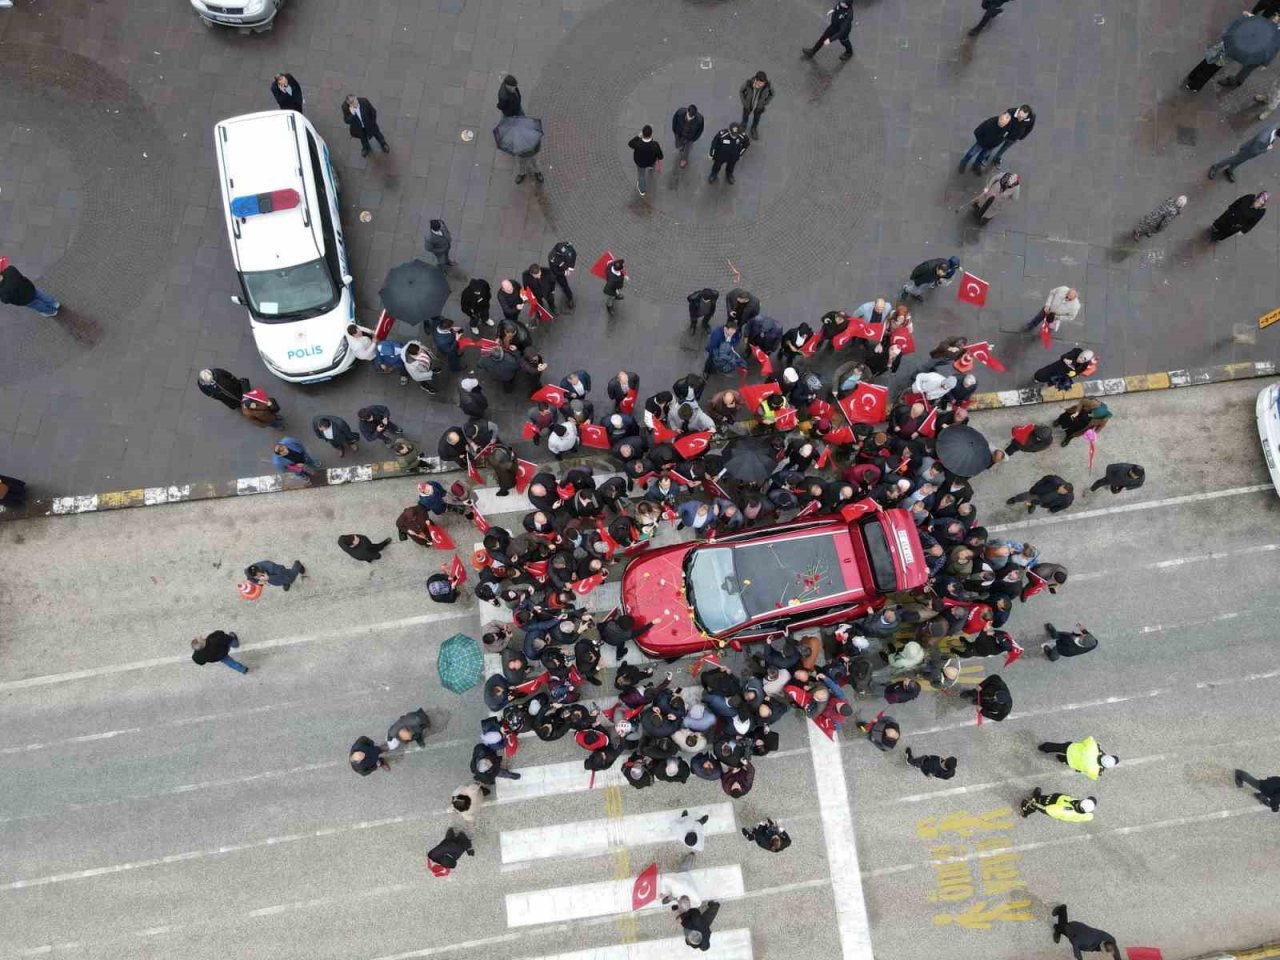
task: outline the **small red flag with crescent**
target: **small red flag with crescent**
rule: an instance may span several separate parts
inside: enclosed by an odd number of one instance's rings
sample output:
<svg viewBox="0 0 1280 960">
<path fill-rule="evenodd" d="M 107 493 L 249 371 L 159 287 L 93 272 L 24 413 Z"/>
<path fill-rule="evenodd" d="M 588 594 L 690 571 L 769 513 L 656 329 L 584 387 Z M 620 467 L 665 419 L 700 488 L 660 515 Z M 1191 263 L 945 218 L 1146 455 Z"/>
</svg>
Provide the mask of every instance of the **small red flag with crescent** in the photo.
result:
<svg viewBox="0 0 1280 960">
<path fill-rule="evenodd" d="M 653 427 L 655 442 L 662 443 L 672 439 L 676 436 L 675 432 L 669 428 L 659 420 L 655 420 Z"/>
<path fill-rule="evenodd" d="M 611 252 L 607 250 L 600 255 L 590 268 L 590 273 L 604 281 L 606 271 L 609 265 L 615 258 Z"/>
<path fill-rule="evenodd" d="M 673 445 L 678 453 L 687 460 L 693 458 L 708 450 L 712 436 L 712 431 L 702 431 L 682 435 L 675 440 Z"/>
<path fill-rule="evenodd" d="M 611 446 L 608 437 L 608 433 L 605 427 L 596 424 L 584 423 L 579 426 L 579 432 L 582 445 L 589 448 L 609 450 Z"/>
<path fill-rule="evenodd" d="M 845 505 L 841 508 L 840 513 L 841 518 L 847 522 L 851 522 L 864 515 L 874 512 L 879 509 L 878 504 L 869 498 L 865 498 L 859 501 Z"/>
<path fill-rule="evenodd" d="M 517 459 L 516 487 L 517 492 L 523 494 L 528 487 L 531 481 L 537 472 L 537 465 L 531 461 L 521 459 Z"/>
<path fill-rule="evenodd" d="M 854 434 L 852 428 L 848 426 L 844 426 L 830 432 L 825 435 L 824 440 L 828 445 L 846 445 L 852 443 L 854 439 Z"/>
<path fill-rule="evenodd" d="M 472 507 L 472 520 L 478 531 L 482 534 L 486 533 L 490 529 L 491 524 L 483 514 L 477 508 Z"/>
<path fill-rule="evenodd" d="M 819 513 L 821 509 L 821 501 L 815 499 L 808 503 L 796 513 L 793 519 L 801 519 Z"/>
<path fill-rule="evenodd" d="M 538 428 L 530 421 L 525 421 L 521 429 L 521 439 L 528 441 L 532 441 L 538 436 L 539 432 Z"/>
<path fill-rule="evenodd" d="M 822 333 L 813 333 L 800 348 L 801 355 L 808 359 L 812 359 L 816 354 L 822 339 Z"/>
<path fill-rule="evenodd" d="M 909 354 L 915 352 L 915 342 L 911 331 L 906 326 L 894 331 L 890 336 L 890 345 L 898 347 L 900 351 L 903 355 Z"/>
<path fill-rule="evenodd" d="M 925 419 L 921 424 L 918 431 L 921 435 L 932 438 L 936 435 L 937 429 L 937 418 L 938 412 L 936 408 L 931 410 Z"/>
<path fill-rule="evenodd" d="M 457 586 L 466 582 L 467 578 L 465 567 L 459 556 L 455 553 L 446 571 L 453 585 Z"/>
<path fill-rule="evenodd" d="M 1052 334 L 1051 325 L 1048 319 L 1043 319 L 1040 325 L 1039 333 L 1042 344 L 1046 350 L 1052 350 Z"/>
<path fill-rule="evenodd" d="M 638 395 L 637 389 L 633 387 L 627 393 L 618 405 L 619 412 L 626 414 L 631 414 L 634 410 Z"/>
<path fill-rule="evenodd" d="M 634 880 L 632 892 L 632 910 L 635 911 L 656 900 L 658 889 L 658 867 L 656 861 L 644 869 Z"/>
<path fill-rule="evenodd" d="M 555 385 L 549 384 L 545 384 L 530 395 L 530 399 L 536 402 L 540 402 L 545 401 L 556 407 L 562 406 L 565 402 L 567 397 L 565 390 Z"/>
<path fill-rule="evenodd" d="M 957 300 L 979 307 L 985 306 L 989 289 L 989 283 L 963 270 L 957 293 Z"/>
<path fill-rule="evenodd" d="M 968 363 L 966 368 L 961 372 L 967 372 L 975 361 L 983 364 L 998 372 L 1006 371 L 1006 366 L 994 357 L 992 344 L 985 341 L 968 345 L 962 355 L 955 363 L 956 368 L 961 370 L 961 363 L 967 359 Z"/>
<path fill-rule="evenodd" d="M 524 569 L 528 574 L 536 579 L 541 580 L 545 578 L 548 567 L 547 561 L 530 561 L 524 564 Z"/>
<path fill-rule="evenodd" d="M 427 527 L 429 536 L 433 547 L 437 549 L 453 549 L 455 545 L 453 540 L 444 528 L 435 523 L 428 523 Z"/>
<path fill-rule="evenodd" d="M 869 323 L 857 317 L 853 317 L 844 331 L 834 336 L 832 340 L 832 345 L 835 350 L 841 350 L 854 337 L 874 342 L 878 342 L 883 338 L 885 323 Z"/>
<path fill-rule="evenodd" d="M 484 484 L 484 478 L 477 468 L 469 456 L 466 460 L 467 472 L 470 479 L 475 483 L 480 484 Z"/>
<path fill-rule="evenodd" d="M 588 577 L 573 581 L 571 585 L 573 592 L 580 596 L 584 596 L 588 594 L 602 583 L 604 579 L 603 574 L 597 573 Z"/>
<path fill-rule="evenodd" d="M 780 394 L 781 390 L 778 384 L 774 382 L 757 384 L 750 384 L 742 387 L 740 391 L 744 401 L 752 412 L 757 412 L 762 402 L 767 396 Z"/>
<path fill-rule="evenodd" d="M 851 424 L 861 423 L 872 424 L 884 422 L 887 416 L 889 391 L 886 386 L 860 382 L 852 393 L 839 400 L 839 405 Z"/>
<path fill-rule="evenodd" d="M 762 377 L 768 377 L 772 375 L 773 371 L 772 363 L 769 357 L 762 348 L 754 344 L 750 346 L 751 353 L 760 365 L 760 373 Z"/>
</svg>

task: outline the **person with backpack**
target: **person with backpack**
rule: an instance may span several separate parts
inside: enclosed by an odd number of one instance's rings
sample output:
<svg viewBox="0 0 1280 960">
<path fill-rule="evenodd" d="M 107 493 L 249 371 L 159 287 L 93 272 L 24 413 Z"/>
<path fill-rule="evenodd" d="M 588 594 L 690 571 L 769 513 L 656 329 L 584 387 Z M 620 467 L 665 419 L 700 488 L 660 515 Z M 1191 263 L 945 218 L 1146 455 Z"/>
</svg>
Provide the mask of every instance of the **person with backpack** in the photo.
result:
<svg viewBox="0 0 1280 960">
<path fill-rule="evenodd" d="M 740 341 L 739 327 L 732 321 L 727 320 L 725 324 L 712 330 L 709 336 L 705 350 L 707 358 L 704 364 L 704 374 L 719 373 L 730 373 L 738 369 L 746 367 L 746 362 L 737 351 Z"/>
</svg>

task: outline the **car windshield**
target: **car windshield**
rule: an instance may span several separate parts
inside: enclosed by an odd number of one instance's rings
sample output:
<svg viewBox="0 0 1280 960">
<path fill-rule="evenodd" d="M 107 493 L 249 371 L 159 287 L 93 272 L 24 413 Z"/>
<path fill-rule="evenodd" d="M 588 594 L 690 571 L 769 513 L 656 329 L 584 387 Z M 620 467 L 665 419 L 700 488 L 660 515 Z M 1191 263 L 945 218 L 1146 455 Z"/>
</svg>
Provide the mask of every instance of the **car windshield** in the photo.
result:
<svg viewBox="0 0 1280 960">
<path fill-rule="evenodd" d="M 748 615 L 741 598 L 741 588 L 734 577 L 733 550 L 725 548 L 694 549 L 687 573 L 687 593 L 699 625 L 708 633 L 717 634 L 746 621 Z"/>
<path fill-rule="evenodd" d="M 324 259 L 319 259 L 291 267 L 241 274 L 243 286 L 249 301 L 249 306 L 256 318 L 266 322 L 294 320 L 317 316 L 332 308 L 338 300 L 338 293 Z"/>
<path fill-rule="evenodd" d="M 742 600 L 749 616 L 753 617 L 793 605 L 806 603 L 845 592 L 848 588 L 844 579 L 834 537 L 829 532 L 770 542 L 748 543 L 733 550 L 735 575 L 741 587 Z"/>
<path fill-rule="evenodd" d="M 897 581 L 892 552 L 886 537 L 884 525 L 873 517 L 863 522 L 861 528 L 872 572 L 873 580 L 879 593 L 891 593 L 897 589 Z"/>
</svg>

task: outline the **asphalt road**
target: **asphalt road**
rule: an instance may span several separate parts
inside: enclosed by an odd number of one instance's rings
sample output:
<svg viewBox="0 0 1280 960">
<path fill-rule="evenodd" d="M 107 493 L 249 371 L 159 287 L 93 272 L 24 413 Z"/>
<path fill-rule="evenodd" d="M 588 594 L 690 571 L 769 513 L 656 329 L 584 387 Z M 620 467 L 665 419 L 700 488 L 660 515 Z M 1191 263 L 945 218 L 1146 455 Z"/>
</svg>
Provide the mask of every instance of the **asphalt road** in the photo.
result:
<svg viewBox="0 0 1280 960">
<path fill-rule="evenodd" d="M 723 901 L 710 957 L 865 957 L 840 936 L 857 912 L 838 853 L 854 838 L 876 960 L 1066 957 L 1048 936 L 1048 910 L 1066 901 L 1073 916 L 1173 958 L 1274 937 L 1280 823 L 1230 782 L 1236 765 L 1261 775 L 1280 772 L 1280 739 L 1271 716 L 1278 678 L 1271 645 L 1273 562 L 1280 516 L 1252 428 L 1257 381 L 1116 399 L 1114 424 L 1101 435 L 1094 476 L 1110 458 L 1143 462 L 1150 479 L 1137 493 L 1082 496 L 1064 515 L 1026 517 L 1002 501 L 1049 471 L 1086 486 L 1085 446 L 1017 456 L 977 483 L 981 518 L 1013 538 L 1028 538 L 1073 575 L 1061 596 L 1033 598 L 1010 623 L 1028 653 L 1006 671 L 1016 704 L 1010 719 L 977 727 L 967 704 L 930 693 L 894 712 L 915 751 L 957 755 L 959 776 L 940 784 L 847 734 L 838 744 L 853 831 L 830 816 L 830 776 L 818 783 L 808 732 L 797 719 L 782 723 L 782 753 L 761 761 L 754 791 L 737 804 L 703 782 L 642 791 L 560 778 L 581 755 L 571 744 L 524 743 L 513 764 L 526 779 L 501 785 L 473 832 L 478 852 L 446 881 L 429 877 L 422 856 L 448 826 L 447 794 L 462 781 L 483 704 L 440 689 L 434 659 L 444 637 L 479 630 L 475 603 L 446 608 L 427 603 L 421 581 L 445 556 L 396 543 L 379 565 L 359 566 L 336 549 L 337 533 L 393 531 L 394 514 L 413 497 L 412 480 L 0 525 L 8 586 L 0 610 L 0 719 L 6 788 L 0 796 L 0 956 L 137 957 L 545 958 L 569 951 L 574 960 L 681 956 L 675 920 L 663 910 L 620 914 L 609 896 L 651 860 L 673 870 L 679 852 L 660 827 L 686 807 L 711 813 L 712 835 L 695 865 L 700 892 Z M 345 748 L 360 733 L 378 737 L 397 715 L 423 704 L 436 722 L 426 748 L 394 759 L 392 773 L 358 779 L 345 767 Z M 1098 796 L 1097 820 L 1080 826 L 1009 814 L 1032 785 Z M 1123 762 L 1094 785 L 1040 755 L 1034 744 L 1094 735 Z M 248 561 L 297 557 L 311 574 L 287 594 L 274 589 L 254 604 L 238 600 L 233 584 Z M 1050 665 L 1036 651 L 1042 621 L 1085 622 L 1102 640 L 1098 652 Z M 249 676 L 188 661 L 187 637 L 218 627 L 238 630 Z M 782 820 L 796 841 L 783 856 L 766 855 L 736 833 L 763 815 Z M 976 422 L 995 441 L 1015 422 L 1049 419 L 1049 407 L 982 413 Z M 967 660 L 968 680 L 1000 663 Z"/>
</svg>

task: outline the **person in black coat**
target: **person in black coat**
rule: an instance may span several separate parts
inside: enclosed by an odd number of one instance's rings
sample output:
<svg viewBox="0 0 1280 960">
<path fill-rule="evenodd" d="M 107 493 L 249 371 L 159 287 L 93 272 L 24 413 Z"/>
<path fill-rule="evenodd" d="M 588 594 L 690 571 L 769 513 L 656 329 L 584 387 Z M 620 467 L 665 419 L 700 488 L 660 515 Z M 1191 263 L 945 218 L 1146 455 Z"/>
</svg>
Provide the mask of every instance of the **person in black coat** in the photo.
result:
<svg viewBox="0 0 1280 960">
<path fill-rule="evenodd" d="M 460 294 L 459 308 L 468 317 L 472 336 L 479 336 L 481 325 L 494 326 L 494 322 L 490 317 L 492 294 L 490 286 L 483 278 L 473 277 Z"/>
<path fill-rule="evenodd" d="M 1053 908 L 1054 925 L 1052 931 L 1054 943 L 1058 943 L 1064 935 L 1072 947 L 1074 960 L 1082 960 L 1082 952 L 1099 952 L 1108 954 L 1115 960 L 1121 960 L 1116 938 L 1112 935 L 1099 929 L 1090 927 L 1077 921 L 1069 921 L 1066 904 Z"/>
<path fill-rule="evenodd" d="M 791 845 L 791 839 L 785 830 L 771 818 L 760 822 L 752 829 L 742 828 L 742 833 L 747 840 L 755 842 L 761 849 L 776 853 L 781 852 Z"/>
<path fill-rule="evenodd" d="M 523 116 L 522 101 L 522 96 L 515 77 L 507 74 L 503 79 L 498 94 L 497 107 L 505 117 Z"/>
<path fill-rule="evenodd" d="M 239 410 L 245 393 L 251 386 L 249 379 L 239 378 L 222 368 L 202 369 L 198 375 L 198 387 L 203 394 L 222 403 L 231 410 Z"/>
<path fill-rule="evenodd" d="M 1059 359 L 1037 370 L 1033 377 L 1036 382 L 1048 384 L 1060 390 L 1069 389 L 1074 379 L 1082 375 L 1095 361 L 1095 353 L 1090 349 L 1075 347 L 1061 355 Z"/>
<path fill-rule="evenodd" d="M 1145 469 L 1140 465 L 1128 463 L 1113 463 L 1106 466 L 1105 476 L 1095 481 L 1089 489 L 1091 493 L 1103 487 L 1109 487 L 1113 495 L 1126 490 L 1139 489 L 1145 481 Z"/>
<path fill-rule="evenodd" d="M 376 110 L 367 98 L 348 95 L 342 104 L 342 114 L 344 122 L 348 125 L 351 137 L 361 140 L 361 157 L 368 156 L 371 151 L 369 139 L 376 139 L 384 153 L 388 153 L 390 148 L 378 125 Z"/>
<path fill-rule="evenodd" d="M 1026 503 L 1030 514 L 1038 507 L 1045 507 L 1052 513 L 1060 512 L 1070 506 L 1074 499 L 1073 485 L 1056 475 L 1046 475 L 1041 478 L 1027 491 L 1008 498 L 1006 504 Z"/>
<path fill-rule="evenodd" d="M 853 15 L 850 0 L 838 0 L 828 14 L 828 25 L 813 46 L 802 49 L 802 55 L 806 58 L 812 58 L 818 50 L 827 45 L 833 40 L 840 42 L 845 49 L 840 60 L 850 60 L 853 55 L 853 48 L 850 39 Z"/>
<path fill-rule="evenodd" d="M 474 849 L 471 839 L 463 832 L 448 828 L 443 840 L 427 852 L 427 858 L 429 862 L 449 870 L 456 868 L 460 857 L 464 855 L 474 856 Z"/>
<path fill-rule="evenodd" d="M 1002 158 L 1012 145 L 1028 137 L 1034 128 L 1036 117 L 1034 111 L 1028 103 L 1017 107 L 1012 107 L 1005 111 L 1012 114 L 1012 120 L 1004 141 L 994 155 L 993 162 L 996 167 L 1003 168 Z"/>
<path fill-rule="evenodd" d="M 1098 645 L 1098 639 L 1081 624 L 1077 623 L 1074 631 L 1060 631 L 1051 623 L 1044 623 L 1045 634 L 1055 642 L 1042 644 L 1042 649 L 1047 659 L 1053 662 L 1064 656 L 1071 657 L 1085 654 L 1095 649 Z"/>
<path fill-rule="evenodd" d="M 1246 194 L 1233 201 L 1223 213 L 1212 224 L 1209 231 L 1211 241 L 1217 242 L 1239 233 L 1248 233 L 1259 223 L 1266 213 L 1266 204 L 1270 196 L 1265 190 L 1257 194 Z"/>
<path fill-rule="evenodd" d="M 36 287 L 32 281 L 23 274 L 12 264 L 7 264 L 0 273 L 0 303 L 17 306 L 24 306 L 48 318 L 56 316 L 60 308 L 60 302 L 54 297 Z"/>
<path fill-rule="evenodd" d="M 987 677 L 974 689 L 963 691 L 961 695 L 977 705 L 983 717 L 998 722 L 1006 718 L 1012 710 L 1013 701 L 1008 686 L 1000 675 L 994 674 Z"/>
<path fill-rule="evenodd" d="M 280 109 L 294 110 L 299 113 L 303 113 L 303 100 L 301 86 L 291 74 L 283 73 L 276 75 L 271 85 L 271 92 Z"/>
<path fill-rule="evenodd" d="M 381 542 L 375 544 L 367 537 L 361 534 L 347 534 L 339 537 L 338 542 L 341 549 L 349 556 L 356 560 L 371 563 L 379 559 L 382 551 L 392 542 L 392 538 L 387 538 Z"/>
<path fill-rule="evenodd" d="M 704 131 L 704 117 L 698 111 L 696 105 L 691 104 L 686 107 L 678 108 L 673 115 L 671 125 L 679 160 L 679 168 L 685 168 L 688 163 L 689 147 L 701 137 Z"/>
<path fill-rule="evenodd" d="M 711 171 L 708 177 L 708 182 L 716 182 L 722 165 L 726 171 L 726 179 L 729 184 L 735 183 L 733 174 L 737 163 L 750 145 L 750 141 L 739 123 L 732 123 L 727 127 L 716 133 L 712 140 L 708 156 L 713 162 Z"/>
<path fill-rule="evenodd" d="M 478 380 L 472 376 L 468 376 L 460 380 L 457 387 L 459 405 L 463 414 L 469 418 L 481 418 L 486 415 L 489 403 Z"/>
<path fill-rule="evenodd" d="M 726 314 L 726 322 L 732 323 L 741 329 L 745 329 L 759 314 L 761 309 L 761 303 L 758 297 L 743 288 L 735 288 L 728 293 L 725 300 Z"/>
<path fill-rule="evenodd" d="M 972 37 L 976 36 L 993 20 L 1003 12 L 1004 5 L 1012 0 L 982 0 L 982 7 L 984 14 L 976 26 L 968 31 L 968 35 Z"/>
<path fill-rule="evenodd" d="M 461 468 L 465 467 L 466 451 L 466 443 L 461 429 L 457 427 L 451 427 L 442 434 L 437 446 L 437 454 L 440 460 L 447 462 L 453 461 Z"/>
<path fill-rule="evenodd" d="M 621 291 L 625 283 L 626 274 L 624 261 L 619 257 L 610 261 L 605 270 L 605 278 L 603 291 L 606 309 L 609 314 L 613 313 L 617 301 L 625 298 Z"/>
<path fill-rule="evenodd" d="M 929 755 L 918 757 L 913 755 L 911 748 L 907 747 L 905 751 L 906 760 L 912 766 L 920 770 L 927 778 L 950 779 L 954 777 L 957 766 L 957 759 L 953 757 L 943 758 L 937 755 Z"/>
<path fill-rule="evenodd" d="M 540 304 L 553 314 L 556 310 L 555 295 L 556 282 L 549 269 L 544 269 L 540 264 L 532 264 L 522 274 L 521 280 L 523 287 L 529 289 Z"/>
<path fill-rule="evenodd" d="M 385 749 L 366 736 L 361 736 L 353 744 L 349 752 L 349 762 L 352 769 L 362 776 L 367 776 L 375 770 L 379 768 L 390 771 L 390 766 L 382 757 Z"/>
<path fill-rule="evenodd" d="M 216 630 L 206 636 L 194 638 L 191 642 L 193 662 L 199 665 L 220 662 L 243 675 L 248 673 L 250 668 L 231 657 L 229 652 L 231 648 L 238 647 L 240 642 L 235 633 Z"/>
<path fill-rule="evenodd" d="M 699 320 L 701 320 L 703 332 L 709 332 L 711 319 L 714 315 L 720 296 L 719 292 L 712 288 L 704 288 L 693 292 L 687 296 L 689 315 L 689 334 L 695 334 Z M 759 303 L 757 299 L 755 310 L 759 311 Z"/>
<path fill-rule="evenodd" d="M 680 923 L 685 932 L 684 937 L 687 945 L 701 951 L 710 951 L 711 925 L 718 913 L 720 905 L 717 901 L 707 901 L 699 908 L 693 908 L 688 897 L 684 895 L 672 908 L 679 913 Z"/>
<path fill-rule="evenodd" d="M 648 187 L 648 171 L 656 166 L 661 173 L 661 161 L 664 155 L 661 146 L 653 137 L 653 128 L 647 124 L 642 127 L 640 135 L 632 137 L 627 146 L 633 151 L 633 161 L 637 170 L 637 189 L 641 197 L 646 195 Z"/>
<path fill-rule="evenodd" d="M 1255 798 L 1273 812 L 1280 812 L 1280 776 L 1267 777 L 1260 781 L 1242 769 L 1235 769 L 1234 774 L 1234 780 L 1237 788 L 1241 788 L 1247 783 L 1251 789 L 1255 790 Z"/>
<path fill-rule="evenodd" d="M 339 457 L 344 457 L 346 450 L 357 451 L 360 437 L 343 418 L 331 415 L 318 415 L 312 421 L 313 431 L 316 437 L 327 443 L 338 452 Z"/>
<path fill-rule="evenodd" d="M 973 131 L 974 143 L 963 156 L 958 169 L 960 173 L 965 172 L 967 166 L 972 160 L 974 173 L 979 174 L 983 172 L 988 157 L 998 148 L 1003 145 L 1012 128 L 1013 112 L 1007 111 L 982 121 Z"/>
<path fill-rule="evenodd" d="M 574 296 L 568 281 L 568 275 L 575 269 L 577 260 L 577 252 L 573 244 L 567 241 L 559 241 L 552 249 L 548 256 L 548 266 L 553 280 L 564 292 L 566 299 L 566 310 L 574 310 Z"/>
</svg>

